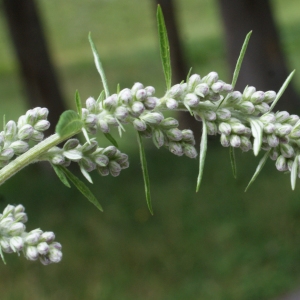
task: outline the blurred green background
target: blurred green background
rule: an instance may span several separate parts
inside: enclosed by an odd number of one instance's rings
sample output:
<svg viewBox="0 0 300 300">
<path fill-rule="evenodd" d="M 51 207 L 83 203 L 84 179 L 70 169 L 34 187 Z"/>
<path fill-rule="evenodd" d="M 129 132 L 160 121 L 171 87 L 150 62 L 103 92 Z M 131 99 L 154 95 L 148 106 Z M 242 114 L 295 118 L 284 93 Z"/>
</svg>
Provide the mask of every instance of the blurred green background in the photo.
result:
<svg viewBox="0 0 300 300">
<path fill-rule="evenodd" d="M 36 300 L 51 299 L 167 299 L 270 299 L 300 286 L 300 198 L 299 185 L 293 193 L 290 188 L 289 176 L 277 172 L 272 161 L 267 163 L 262 173 L 247 193 L 243 191 L 254 172 L 259 159 L 250 154 L 237 152 L 238 180 L 233 179 L 227 149 L 220 147 L 218 141 L 210 140 L 202 185 L 199 194 L 194 193 L 199 162 L 183 157 L 176 157 L 164 149 L 158 150 L 148 140 L 146 151 L 151 182 L 154 216 L 150 216 L 146 206 L 137 147 L 134 134 L 129 128 L 123 138 L 118 140 L 122 151 L 129 154 L 131 166 L 117 178 L 93 176 L 94 184 L 91 188 L 102 204 L 105 213 L 100 213 L 74 189 L 66 189 L 48 167 L 29 166 L 1 187 L 1 206 L 23 203 L 29 216 L 28 231 L 37 227 L 55 232 L 63 247 L 63 262 L 46 267 L 38 263 L 29 262 L 16 255 L 6 255 L 7 264 L 0 267 L 0 299 Z M 74 92 L 78 88 L 82 99 L 92 96 L 97 97 L 101 89 L 100 79 L 95 69 L 87 35 L 90 30 L 101 55 L 111 91 L 115 90 L 118 82 L 123 89 L 138 81 L 155 86 L 158 96 L 164 93 L 164 81 L 160 63 L 153 2 L 144 0 L 85 0 L 38 0 L 45 32 L 68 106 L 74 109 Z M 221 22 L 216 2 L 209 0 L 177 0 L 178 17 L 188 65 L 203 76 L 212 70 L 217 71 L 223 80 L 230 81 Z M 7 120 L 16 118 L 27 110 L 14 53 L 6 28 L 4 17 L 0 13 L 0 108 Z M 289 63 L 289 69 L 300 69 L 300 31 L 299 2 L 295 0 L 272 1 L 283 48 Z M 300 76 L 296 73 L 294 84 L 300 93 Z M 99 136 L 105 146 L 106 141 Z"/>
</svg>

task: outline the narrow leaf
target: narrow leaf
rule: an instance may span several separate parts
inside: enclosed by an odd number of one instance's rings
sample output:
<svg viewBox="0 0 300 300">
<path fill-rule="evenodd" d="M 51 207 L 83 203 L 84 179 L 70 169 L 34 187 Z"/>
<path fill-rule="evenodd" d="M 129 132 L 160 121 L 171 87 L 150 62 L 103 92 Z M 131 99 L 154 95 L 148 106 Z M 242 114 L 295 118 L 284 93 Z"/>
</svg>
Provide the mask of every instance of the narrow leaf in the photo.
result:
<svg viewBox="0 0 300 300">
<path fill-rule="evenodd" d="M 85 197 L 101 211 L 103 211 L 102 207 L 96 198 L 92 193 L 88 187 L 72 173 L 66 168 L 61 166 L 58 168 L 61 168 L 67 177 L 75 186 Z"/>
<path fill-rule="evenodd" d="M 62 137 L 63 136 L 71 135 L 72 133 L 76 133 L 80 131 L 83 126 L 83 122 L 75 111 L 71 110 L 67 110 L 61 114 L 60 118 L 56 126 L 56 133 Z"/>
<path fill-rule="evenodd" d="M 253 151 L 255 156 L 257 156 L 261 148 L 263 132 L 263 125 L 261 121 L 253 119 L 249 119 L 251 127 L 252 134 L 254 138 L 253 147 Z"/>
<path fill-rule="evenodd" d="M 293 163 L 291 173 L 291 184 L 292 190 L 295 190 L 297 177 L 298 173 L 298 157 L 296 154 L 296 156 Z"/>
<path fill-rule="evenodd" d="M 102 64 L 98 53 L 94 43 L 92 40 L 91 34 L 90 32 L 88 38 L 91 46 L 94 57 L 94 59 L 97 70 L 100 75 L 104 89 L 106 97 L 106 99 L 109 95 L 109 91 L 107 82 L 104 70 L 102 66 Z"/>
<path fill-rule="evenodd" d="M 150 189 L 150 182 L 148 173 L 147 164 L 144 147 L 143 144 L 142 137 L 138 131 L 137 134 L 137 138 L 139 147 L 140 157 L 141 164 L 144 182 L 145 191 L 146 197 L 146 201 L 150 212 L 153 216 L 153 211 L 152 207 Z"/>
<path fill-rule="evenodd" d="M 169 90 L 171 86 L 171 68 L 170 49 L 166 27 L 165 25 L 163 13 L 160 5 L 158 5 L 157 12 L 157 21 L 159 38 L 160 50 L 161 57 L 163 68 L 166 84 L 167 89 Z"/>
<path fill-rule="evenodd" d="M 293 76 L 295 72 L 295 69 L 287 78 L 278 92 L 275 99 L 272 104 L 269 110 L 270 111 L 272 111 L 276 104 L 279 100 L 282 95 L 290 82 L 291 81 Z"/>
<path fill-rule="evenodd" d="M 117 141 L 116 141 L 110 133 L 104 133 L 104 135 L 107 139 L 108 140 L 117 148 L 119 148 Z"/>
<path fill-rule="evenodd" d="M 85 138 L 89 145 L 90 143 L 91 145 L 91 142 L 87 131 L 83 126 L 82 131 L 82 132 Z"/>
<path fill-rule="evenodd" d="M 101 93 L 100 93 L 98 98 L 97 99 L 96 103 L 98 104 L 104 100 L 105 98 L 105 91 L 103 90 L 102 89 Z"/>
<path fill-rule="evenodd" d="M 189 70 L 189 71 L 186 78 L 186 83 L 187 83 L 190 77 L 191 71 L 192 73 L 192 66 Z"/>
<path fill-rule="evenodd" d="M 6 265 L 6 263 L 3 253 L 1 245 L 0 247 L 0 257 L 1 257 L 4 264 Z"/>
<path fill-rule="evenodd" d="M 251 30 L 246 36 L 246 37 L 241 50 L 240 53 L 239 57 L 237 61 L 233 76 L 232 82 L 232 86 L 234 89 L 239 74 L 244 57 L 252 32 Z"/>
<path fill-rule="evenodd" d="M 69 188 L 71 187 L 64 173 L 61 168 L 56 165 L 52 164 L 51 165 L 53 168 L 56 174 L 63 184 Z"/>
<path fill-rule="evenodd" d="M 205 160 L 207 148 L 207 126 L 204 118 L 202 118 L 203 122 L 202 135 L 200 145 L 199 164 L 199 172 L 197 180 L 196 192 L 200 191 L 199 190 L 203 174 Z"/>
<path fill-rule="evenodd" d="M 236 160 L 235 157 L 234 148 L 231 146 L 230 145 L 229 151 L 231 164 L 234 178 L 236 179 L 237 177 Z"/>
<path fill-rule="evenodd" d="M 81 166 L 80 165 L 80 169 L 84 177 L 92 184 L 93 184 L 92 178 L 91 177 L 89 173 Z"/>
<path fill-rule="evenodd" d="M 82 106 L 80 96 L 78 90 L 76 90 L 75 95 L 75 101 L 78 114 L 80 116 L 80 120 L 82 117 Z"/>
<path fill-rule="evenodd" d="M 245 192 L 249 189 L 250 185 L 254 182 L 257 177 L 265 164 L 266 160 L 267 161 L 270 151 L 269 149 L 264 155 L 260 161 L 253 176 L 252 177 L 245 190 Z"/>
</svg>

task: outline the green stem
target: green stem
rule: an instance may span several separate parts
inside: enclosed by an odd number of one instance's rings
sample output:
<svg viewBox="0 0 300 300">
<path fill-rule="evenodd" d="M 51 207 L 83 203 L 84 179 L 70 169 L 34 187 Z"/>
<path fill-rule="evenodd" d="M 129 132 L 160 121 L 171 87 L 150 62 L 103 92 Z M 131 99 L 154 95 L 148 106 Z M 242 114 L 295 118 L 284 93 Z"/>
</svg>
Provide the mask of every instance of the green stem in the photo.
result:
<svg viewBox="0 0 300 300">
<path fill-rule="evenodd" d="M 0 186 L 7 180 L 22 169 L 28 165 L 32 163 L 37 161 L 39 156 L 43 153 L 67 139 L 80 132 L 80 131 L 72 133 L 66 136 L 59 136 L 58 134 L 54 134 L 47 138 L 30 149 L 29 150 L 12 161 L 7 165 L 0 170 Z"/>
</svg>

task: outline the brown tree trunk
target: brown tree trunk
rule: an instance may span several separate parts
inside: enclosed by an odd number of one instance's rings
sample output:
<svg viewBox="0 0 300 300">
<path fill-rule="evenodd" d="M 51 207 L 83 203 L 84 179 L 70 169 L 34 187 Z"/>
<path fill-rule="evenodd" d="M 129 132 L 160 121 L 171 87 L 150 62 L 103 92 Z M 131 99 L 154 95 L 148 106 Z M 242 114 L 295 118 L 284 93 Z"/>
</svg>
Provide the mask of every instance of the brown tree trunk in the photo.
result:
<svg viewBox="0 0 300 300">
<path fill-rule="evenodd" d="M 57 122 L 60 115 L 65 109 L 62 96 L 54 69 L 48 52 L 46 40 L 44 36 L 41 23 L 35 2 L 32 0 L 3 0 L 3 7 L 11 37 L 13 42 L 15 51 L 19 62 L 19 67 L 28 101 L 31 107 L 43 106 L 49 108 L 49 120 L 53 127 Z"/>
<path fill-rule="evenodd" d="M 218 0 L 223 21 L 228 51 L 228 55 L 231 69 L 233 72 L 242 45 L 246 35 L 251 30 L 253 30 L 249 45 L 243 62 L 236 88 L 242 91 L 248 85 L 254 86 L 258 89 L 263 91 L 270 90 L 278 91 L 289 74 L 279 40 L 278 34 L 273 17 L 269 0 Z M 275 108 L 299 114 L 300 108 L 300 100 L 291 84 L 290 84 Z"/>
</svg>

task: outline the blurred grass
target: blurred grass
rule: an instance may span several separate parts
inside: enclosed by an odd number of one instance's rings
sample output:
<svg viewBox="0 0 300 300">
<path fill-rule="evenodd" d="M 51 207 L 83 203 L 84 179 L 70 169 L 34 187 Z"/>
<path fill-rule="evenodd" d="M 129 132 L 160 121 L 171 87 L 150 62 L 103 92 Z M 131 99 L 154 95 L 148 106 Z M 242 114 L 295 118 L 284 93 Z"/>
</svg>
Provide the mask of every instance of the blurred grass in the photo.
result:
<svg viewBox="0 0 300 300">
<path fill-rule="evenodd" d="M 198 161 L 173 156 L 165 150 L 156 150 L 150 142 L 146 142 L 154 210 L 153 218 L 148 213 L 144 197 L 143 184 L 134 133 L 130 129 L 120 142 L 121 150 L 129 154 L 131 166 L 117 178 L 93 176 L 94 184 L 91 188 L 105 209 L 101 214 L 74 189 L 66 189 L 47 167 L 30 166 L 1 186 L 2 208 L 8 203 L 24 203 L 29 216 L 28 230 L 39 227 L 44 230 L 53 230 L 63 245 L 64 258 L 61 264 L 45 267 L 37 263 L 31 263 L 14 255 L 6 255 L 7 265 L 1 267 L 1 299 L 39 300 L 64 299 L 215 299 L 269 299 L 300 285 L 300 237 L 299 232 L 300 215 L 299 186 L 293 193 L 290 189 L 289 177 L 277 172 L 272 161 L 268 162 L 263 172 L 246 194 L 244 190 L 255 169 L 259 158 L 237 152 L 238 179 L 234 180 L 231 174 L 228 151 L 210 141 L 202 186 L 198 195 L 195 191 Z M 67 102 L 72 108 L 74 91 L 78 88 L 82 99 L 99 94 L 101 87 L 87 40 L 87 33 L 91 31 L 103 61 L 112 92 L 118 83 L 123 87 L 129 87 L 137 80 L 156 87 L 160 96 L 164 90 L 164 81 L 160 65 L 153 9 L 150 1 L 120 1 L 38 0 L 49 43 Z M 216 69 L 224 80 L 231 80 L 227 69 L 221 26 L 215 1 L 201 0 L 177 1 L 186 56 L 194 71 L 202 75 Z M 7 119 L 16 118 L 27 109 L 16 72 L 17 68 L 3 19 L 0 23 L 0 74 L 1 108 Z M 285 52 L 292 70 L 300 64 L 298 52 L 299 34 L 298 0 L 278 0 L 273 2 Z M 299 86 L 297 74 L 294 82 Z"/>
</svg>

